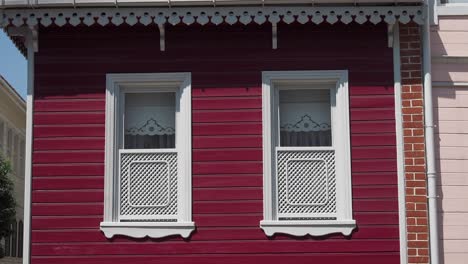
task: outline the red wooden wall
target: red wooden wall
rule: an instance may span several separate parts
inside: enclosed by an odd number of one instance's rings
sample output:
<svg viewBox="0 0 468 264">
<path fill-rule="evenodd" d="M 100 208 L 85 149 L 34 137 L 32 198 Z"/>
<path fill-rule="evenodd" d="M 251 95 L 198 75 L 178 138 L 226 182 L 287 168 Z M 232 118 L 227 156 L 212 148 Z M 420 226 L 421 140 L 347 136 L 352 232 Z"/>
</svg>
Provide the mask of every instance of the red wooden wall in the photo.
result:
<svg viewBox="0 0 468 264">
<path fill-rule="evenodd" d="M 40 48 L 36 58 L 36 84 L 34 117 L 32 235 L 32 264 L 74 263 L 79 264 L 102 263 L 122 264 L 133 263 L 296 263 L 360 263 L 399 263 L 398 216 L 392 51 L 387 45 L 386 25 L 358 25 L 279 25 L 279 50 L 271 50 L 271 26 L 246 26 L 168 27 L 166 33 L 166 52 L 159 52 L 159 34 L 156 26 L 142 27 L 93 27 L 40 29 Z M 262 211 L 261 71 L 272 70 L 349 70 L 351 111 L 353 192 L 354 215 L 359 229 L 350 237 L 334 235 L 323 238 L 296 238 L 283 235 L 267 238 L 259 227 Z M 118 237 L 108 241 L 98 228 L 103 212 L 105 73 L 192 72 L 193 88 L 193 215 L 197 230 L 189 240 L 176 237 L 156 240 Z"/>
</svg>

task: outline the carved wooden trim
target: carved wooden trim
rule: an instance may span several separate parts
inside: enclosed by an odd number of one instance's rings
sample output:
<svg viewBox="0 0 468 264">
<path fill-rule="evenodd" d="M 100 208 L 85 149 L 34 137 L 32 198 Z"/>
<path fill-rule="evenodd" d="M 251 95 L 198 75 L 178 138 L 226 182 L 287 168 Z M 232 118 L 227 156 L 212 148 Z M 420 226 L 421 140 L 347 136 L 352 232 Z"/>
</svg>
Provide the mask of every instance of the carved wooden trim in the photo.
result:
<svg viewBox="0 0 468 264">
<path fill-rule="evenodd" d="M 131 26 L 137 24 L 148 25 L 152 24 L 163 25 L 167 23 L 174 25 L 181 24 L 190 25 L 196 23 L 201 25 L 212 24 L 218 25 L 224 23 L 232 25 L 238 23 L 245 25 L 255 23 L 260 25 L 268 22 L 274 24 L 281 22 L 288 24 L 295 22 L 303 24 L 308 23 L 320 24 L 324 22 L 331 24 L 339 22 L 346 24 L 353 22 L 360 24 L 368 22 L 375 24 L 381 23 L 394 24 L 398 21 L 404 25 L 412 21 L 418 24 L 424 24 L 424 13 L 420 6 L 393 6 L 359 7 L 355 6 L 325 7 L 296 6 L 266 7 L 202 7 L 180 8 L 88 8 L 73 9 L 71 8 L 63 9 L 4 10 L 0 25 L 21 27 L 25 25 L 32 26 L 40 25 L 46 27 L 54 24 L 60 27 L 68 24 L 73 26 L 82 25 L 92 26 L 97 24 L 102 26 L 127 24 Z"/>
</svg>

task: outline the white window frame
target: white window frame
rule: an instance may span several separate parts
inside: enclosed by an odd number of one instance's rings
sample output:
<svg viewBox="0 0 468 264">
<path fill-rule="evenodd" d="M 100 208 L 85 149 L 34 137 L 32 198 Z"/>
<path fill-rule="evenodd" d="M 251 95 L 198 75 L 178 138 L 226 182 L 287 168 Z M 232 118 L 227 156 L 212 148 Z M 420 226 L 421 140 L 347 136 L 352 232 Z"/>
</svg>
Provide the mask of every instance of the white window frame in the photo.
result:
<svg viewBox="0 0 468 264">
<path fill-rule="evenodd" d="M 302 236 L 306 235 L 319 236 L 335 233 L 341 233 L 345 235 L 350 235 L 356 224 L 352 217 L 352 197 L 351 168 L 349 112 L 348 73 L 345 69 L 340 71 L 271 71 L 263 72 L 262 78 L 263 82 L 262 88 L 263 100 L 262 110 L 263 114 L 263 166 L 264 188 L 264 219 L 260 222 L 260 226 L 269 237 L 277 233 L 282 233 L 297 236 Z M 273 113 L 278 110 L 277 105 L 278 101 L 275 84 L 279 82 L 284 83 L 313 83 L 332 82 L 336 83 L 336 102 L 333 107 L 333 97 L 332 101 L 332 138 L 335 149 L 336 175 L 336 192 L 337 220 L 278 220 L 276 213 L 277 204 L 273 197 L 273 176 L 275 172 L 276 162 L 277 120 L 278 113 Z M 292 148 L 300 150 L 300 146 Z"/>
<path fill-rule="evenodd" d="M 146 237 L 159 238 L 174 235 L 180 235 L 185 238 L 189 237 L 196 227 L 192 219 L 192 198 L 191 194 L 192 174 L 191 150 L 192 145 L 191 124 L 191 73 L 144 73 L 142 74 L 107 74 L 106 95 L 105 171 L 105 180 L 104 219 L 99 226 L 108 239 L 116 235 L 123 235 L 138 238 Z M 178 179 L 178 213 L 177 222 L 119 222 L 117 217 L 119 200 L 117 183 L 118 159 L 117 154 L 119 150 L 119 127 L 122 122 L 120 118 L 121 105 L 119 105 L 122 89 L 128 89 L 132 87 L 149 87 L 153 90 L 167 83 L 179 85 L 178 90 L 174 89 L 178 95 L 176 103 L 176 124 L 176 147 L 178 154 L 178 163 L 177 167 Z"/>
</svg>

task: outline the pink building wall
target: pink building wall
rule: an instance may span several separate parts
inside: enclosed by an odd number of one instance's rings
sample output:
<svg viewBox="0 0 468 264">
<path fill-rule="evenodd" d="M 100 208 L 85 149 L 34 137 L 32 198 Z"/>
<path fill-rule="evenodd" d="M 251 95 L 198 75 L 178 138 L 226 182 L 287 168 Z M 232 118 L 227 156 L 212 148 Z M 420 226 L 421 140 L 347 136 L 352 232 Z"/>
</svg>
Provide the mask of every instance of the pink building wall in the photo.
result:
<svg viewBox="0 0 468 264">
<path fill-rule="evenodd" d="M 468 16 L 440 16 L 439 25 L 433 28 L 431 35 L 433 89 L 434 93 L 434 114 L 436 125 L 436 148 L 438 152 L 436 156 L 439 174 L 439 184 L 438 189 L 439 201 L 441 254 L 445 264 L 464 264 L 468 258 Z"/>
</svg>

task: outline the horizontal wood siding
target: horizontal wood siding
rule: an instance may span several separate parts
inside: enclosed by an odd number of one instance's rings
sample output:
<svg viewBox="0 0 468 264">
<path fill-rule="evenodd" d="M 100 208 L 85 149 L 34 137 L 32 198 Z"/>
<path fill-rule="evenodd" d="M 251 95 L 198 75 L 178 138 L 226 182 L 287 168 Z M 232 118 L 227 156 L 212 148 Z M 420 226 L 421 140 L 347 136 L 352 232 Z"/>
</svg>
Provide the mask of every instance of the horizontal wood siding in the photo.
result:
<svg viewBox="0 0 468 264">
<path fill-rule="evenodd" d="M 462 113 L 468 112 L 468 89 L 465 87 L 461 88 L 451 87 L 441 87 L 434 90 L 435 119 L 437 123 L 436 135 L 437 163 L 440 174 L 438 188 L 439 206 L 440 218 L 439 223 L 440 227 L 440 244 L 444 255 L 445 264 L 460 264 L 465 263 L 468 256 L 468 162 L 468 115 Z"/>
<path fill-rule="evenodd" d="M 398 212 L 392 52 L 387 46 L 386 25 L 323 25 L 319 26 L 294 24 L 279 26 L 279 50 L 271 50 L 271 28 L 267 26 L 214 26 L 166 27 L 166 51 L 160 53 L 158 27 L 105 27 L 48 29 L 40 32 L 40 48 L 36 61 L 36 84 L 34 122 L 32 217 L 32 264 L 74 263 L 78 264 L 103 263 L 289 263 L 399 263 Z M 278 236 L 268 239 L 258 225 L 263 213 L 261 79 L 261 72 L 269 70 L 349 70 L 350 83 L 353 202 L 354 215 L 359 227 L 348 239 L 338 234 L 323 238 Z M 120 236 L 109 240 L 99 231 L 103 208 L 105 73 L 192 72 L 193 132 L 193 217 L 198 229 L 188 240 L 177 237 L 161 239 L 132 239 Z"/>
<path fill-rule="evenodd" d="M 435 82 L 468 82 L 468 63 L 467 59 L 468 55 L 468 16 L 439 16 L 439 25 L 436 30 L 431 32 L 432 73 L 432 80 Z"/>
</svg>

